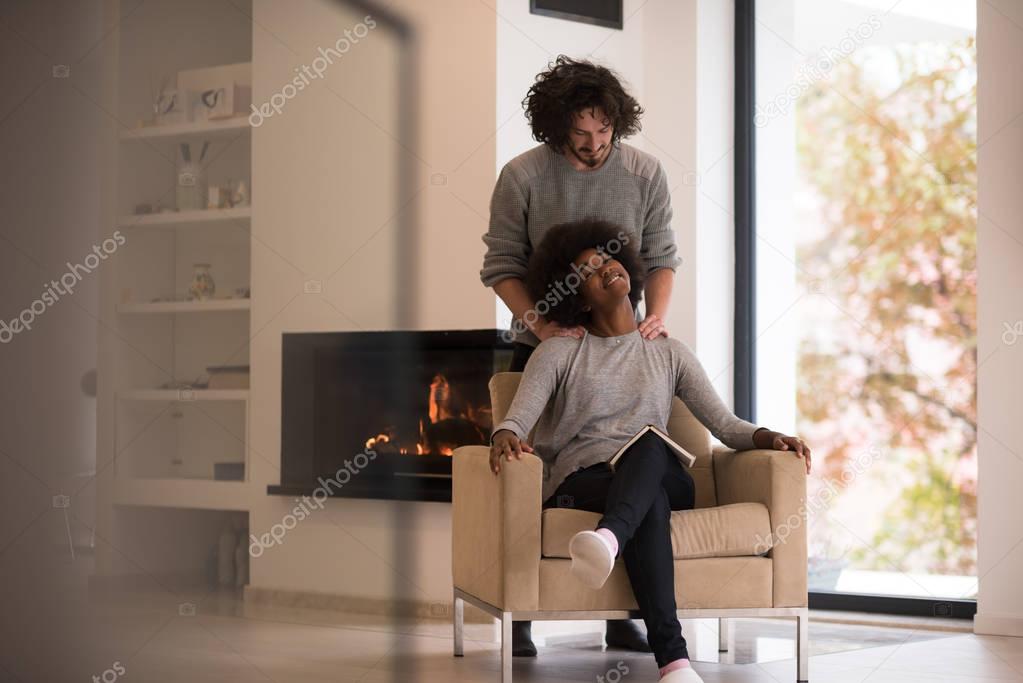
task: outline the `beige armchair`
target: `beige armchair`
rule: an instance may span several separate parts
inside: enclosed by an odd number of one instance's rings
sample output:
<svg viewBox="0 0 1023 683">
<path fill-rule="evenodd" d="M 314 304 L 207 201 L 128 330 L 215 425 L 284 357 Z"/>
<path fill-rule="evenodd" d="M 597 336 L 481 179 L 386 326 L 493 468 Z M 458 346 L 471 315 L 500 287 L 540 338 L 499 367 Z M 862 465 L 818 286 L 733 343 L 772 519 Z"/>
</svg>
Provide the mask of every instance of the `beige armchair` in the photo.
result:
<svg viewBox="0 0 1023 683">
<path fill-rule="evenodd" d="M 683 618 L 720 618 L 719 649 L 726 652 L 728 617 L 779 617 L 796 619 L 797 681 L 808 680 L 808 651 L 807 540 L 805 520 L 806 473 L 804 461 L 787 452 L 756 450 L 741 452 L 712 446 L 710 434 L 676 397 L 668 426 L 669 434 L 698 458 L 690 471 L 696 486 L 696 509 L 673 512 L 671 521 L 678 614 Z M 504 464 L 497 477 L 489 470 L 489 447 L 469 446 L 457 448 L 453 456 L 452 556 L 454 595 L 454 655 L 462 656 L 464 600 L 501 621 L 502 683 L 511 683 L 511 621 L 639 618 L 639 613 L 621 558 L 603 588 L 591 591 L 569 575 L 568 541 L 576 531 L 595 528 L 599 514 L 567 509 L 541 509 L 542 461 L 532 454 Z M 489 384 L 495 425 L 503 420 L 517 388 L 521 372 L 495 373 Z"/>
</svg>

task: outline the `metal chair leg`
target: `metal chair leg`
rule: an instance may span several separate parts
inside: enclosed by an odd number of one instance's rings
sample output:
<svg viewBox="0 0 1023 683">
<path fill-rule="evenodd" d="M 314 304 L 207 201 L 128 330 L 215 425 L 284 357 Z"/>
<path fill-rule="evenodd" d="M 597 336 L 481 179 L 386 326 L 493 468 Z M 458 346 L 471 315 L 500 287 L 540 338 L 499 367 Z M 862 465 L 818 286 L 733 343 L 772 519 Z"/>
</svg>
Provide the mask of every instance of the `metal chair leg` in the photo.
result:
<svg viewBox="0 0 1023 683">
<path fill-rule="evenodd" d="M 805 683 L 809 681 L 808 668 L 809 651 L 808 628 L 808 619 L 809 621 L 808 609 L 803 609 L 797 617 L 797 635 L 796 639 L 797 661 L 797 683 Z"/>
<path fill-rule="evenodd" d="M 455 595 L 453 605 L 453 616 L 454 656 L 459 657 L 463 656 L 464 652 L 464 601 Z"/>
<path fill-rule="evenodd" d="M 501 653 L 502 683 L 512 683 L 512 624 L 511 613 L 503 611 L 501 621 Z"/>
</svg>

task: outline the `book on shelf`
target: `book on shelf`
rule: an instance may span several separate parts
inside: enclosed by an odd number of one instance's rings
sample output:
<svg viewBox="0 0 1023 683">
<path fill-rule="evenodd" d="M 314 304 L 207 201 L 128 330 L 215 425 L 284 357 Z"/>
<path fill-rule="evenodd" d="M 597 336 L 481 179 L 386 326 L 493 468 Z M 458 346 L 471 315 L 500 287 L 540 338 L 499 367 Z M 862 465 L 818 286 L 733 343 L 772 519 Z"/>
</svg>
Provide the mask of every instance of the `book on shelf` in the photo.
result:
<svg viewBox="0 0 1023 683">
<path fill-rule="evenodd" d="M 213 366 L 207 367 L 207 371 L 210 377 L 207 389 L 248 389 L 250 385 L 249 381 L 250 373 L 250 367 L 247 365 L 239 365 L 231 366 L 226 365 L 222 366 Z"/>
<path fill-rule="evenodd" d="M 683 466 L 691 467 L 697 459 L 683 447 L 675 441 L 663 430 L 652 424 L 647 424 L 632 437 L 612 455 L 608 462 L 612 470 L 614 470 L 617 462 L 631 446 L 641 438 L 645 433 L 652 432 L 664 441 L 675 454 Z"/>
</svg>

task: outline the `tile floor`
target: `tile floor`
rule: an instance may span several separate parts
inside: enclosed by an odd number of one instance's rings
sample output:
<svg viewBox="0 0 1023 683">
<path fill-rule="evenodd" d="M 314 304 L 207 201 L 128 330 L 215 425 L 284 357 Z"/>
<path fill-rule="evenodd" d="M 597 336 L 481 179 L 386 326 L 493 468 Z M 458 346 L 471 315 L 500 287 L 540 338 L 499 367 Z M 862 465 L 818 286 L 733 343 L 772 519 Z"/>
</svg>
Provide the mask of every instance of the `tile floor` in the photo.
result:
<svg viewBox="0 0 1023 683">
<path fill-rule="evenodd" d="M 98 661 L 121 661 L 129 679 L 144 681 L 264 681 L 440 683 L 450 681 L 499 682 L 499 653 L 493 624 L 467 624 L 464 658 L 451 657 L 451 624 L 442 620 L 393 619 L 319 610 L 249 605 L 230 593 L 193 597 L 156 592 L 106 597 L 98 601 L 106 628 L 97 640 L 109 653 Z M 894 628 L 814 622 L 811 612 L 810 680 L 819 683 L 970 682 L 1023 681 L 1023 640 L 908 628 Z M 697 669 L 706 682 L 787 683 L 795 680 L 794 621 L 763 619 L 734 619 L 731 647 L 727 653 L 717 653 L 717 620 L 687 620 L 682 623 Z M 652 656 L 602 648 L 601 622 L 536 623 L 535 634 L 541 649 L 538 659 L 516 659 L 513 677 L 520 682 L 606 681 L 627 683 L 658 680 Z"/>
<path fill-rule="evenodd" d="M 0 681 L 65 681 L 226 682 L 231 681 L 404 683 L 499 682 L 499 652 L 492 623 L 467 623 L 464 658 L 453 658 L 451 626 L 449 621 L 398 619 L 246 603 L 233 591 L 179 588 L 156 580 L 142 588 L 89 591 L 82 560 L 71 563 L 21 543 L 18 554 L 0 555 Z M 914 624 L 892 627 L 828 623 L 833 614 L 810 612 L 810 680 L 816 683 L 1023 682 L 1023 638 L 994 637 L 926 629 Z M 658 680 L 652 656 L 602 648 L 601 622 L 542 622 L 533 625 L 541 656 L 514 661 L 516 682 L 553 682 L 638 683 Z M 716 620 L 685 620 L 683 626 L 697 670 L 707 683 L 790 683 L 795 680 L 794 620 L 740 619 L 734 621 L 730 651 L 718 655 Z"/>
</svg>

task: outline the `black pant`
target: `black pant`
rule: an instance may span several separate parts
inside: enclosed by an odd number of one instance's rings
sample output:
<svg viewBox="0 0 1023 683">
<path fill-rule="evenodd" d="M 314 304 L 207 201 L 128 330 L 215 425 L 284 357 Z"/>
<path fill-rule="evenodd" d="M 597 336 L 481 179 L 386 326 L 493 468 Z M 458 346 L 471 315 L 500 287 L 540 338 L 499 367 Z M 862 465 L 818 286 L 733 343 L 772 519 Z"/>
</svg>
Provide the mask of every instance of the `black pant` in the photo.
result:
<svg viewBox="0 0 1023 683">
<path fill-rule="evenodd" d="M 672 510 L 693 509 L 695 501 L 695 487 L 692 477 L 666 445 L 656 436 L 648 433 L 633 445 L 619 462 L 615 473 L 603 462 L 577 471 L 565 479 L 543 506 L 580 509 L 603 514 L 597 526 L 609 529 L 616 536 L 631 585 L 648 632 L 648 640 L 659 667 L 680 658 L 688 658 L 687 647 L 677 618 L 674 585 L 674 566 L 670 530 L 670 514 Z M 532 349 L 528 345 L 516 343 L 511 371 L 520 371 Z"/>
<path fill-rule="evenodd" d="M 599 463 L 575 472 L 565 479 L 543 506 L 580 509 L 604 514 L 596 526 L 608 529 L 616 536 L 633 592 L 648 631 L 648 641 L 659 667 L 680 658 L 689 657 L 676 612 L 674 566 L 670 528 L 670 511 L 694 508 L 695 489 L 692 477 L 661 439 L 649 432 L 629 448 L 619 461 L 613 473 L 606 463 Z"/>
</svg>

